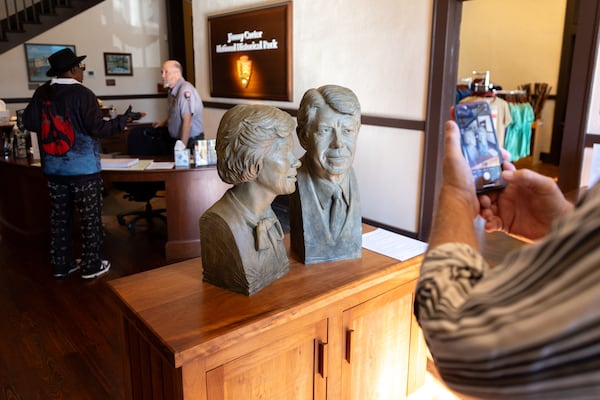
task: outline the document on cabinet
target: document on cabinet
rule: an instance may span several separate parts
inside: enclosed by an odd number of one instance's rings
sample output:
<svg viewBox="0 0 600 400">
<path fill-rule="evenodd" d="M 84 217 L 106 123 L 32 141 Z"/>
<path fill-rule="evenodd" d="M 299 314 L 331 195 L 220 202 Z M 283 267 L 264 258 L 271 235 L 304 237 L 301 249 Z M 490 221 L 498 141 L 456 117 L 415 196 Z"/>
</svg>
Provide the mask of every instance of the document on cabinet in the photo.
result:
<svg viewBox="0 0 600 400">
<path fill-rule="evenodd" d="M 367 249 L 399 260 L 404 261 L 424 253 L 427 248 L 427 243 L 379 228 L 376 230 L 363 234 L 362 247 Z"/>
<path fill-rule="evenodd" d="M 174 166 L 174 162 L 159 162 L 153 161 L 151 164 L 146 167 L 147 170 L 151 170 L 168 169 L 172 169 Z"/>
</svg>

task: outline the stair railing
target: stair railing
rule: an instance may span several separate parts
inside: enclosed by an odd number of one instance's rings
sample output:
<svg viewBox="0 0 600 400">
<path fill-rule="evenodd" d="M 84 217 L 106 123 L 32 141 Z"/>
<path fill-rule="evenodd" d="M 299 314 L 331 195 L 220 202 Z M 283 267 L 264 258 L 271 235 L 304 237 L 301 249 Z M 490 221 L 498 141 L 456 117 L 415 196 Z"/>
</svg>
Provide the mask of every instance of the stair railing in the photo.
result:
<svg viewBox="0 0 600 400">
<path fill-rule="evenodd" d="M 8 32 L 23 32 L 25 28 L 24 23 L 40 24 L 40 15 L 54 15 L 56 12 L 56 7 L 71 7 L 71 0 L 1 0 L 4 4 L 0 9 L 0 40 L 6 40 Z"/>
</svg>

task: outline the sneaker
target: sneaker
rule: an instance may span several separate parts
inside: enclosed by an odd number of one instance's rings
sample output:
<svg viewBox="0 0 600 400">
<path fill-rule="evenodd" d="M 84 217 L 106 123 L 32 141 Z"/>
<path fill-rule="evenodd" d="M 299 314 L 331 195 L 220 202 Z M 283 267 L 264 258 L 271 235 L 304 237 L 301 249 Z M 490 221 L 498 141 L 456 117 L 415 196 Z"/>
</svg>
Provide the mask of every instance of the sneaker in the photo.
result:
<svg viewBox="0 0 600 400">
<path fill-rule="evenodd" d="M 81 277 L 84 279 L 90 279 L 99 277 L 103 275 L 108 272 L 111 266 L 111 265 L 110 261 L 106 260 L 102 260 L 100 265 L 98 268 L 94 269 L 89 268 L 91 269 L 86 268 L 82 269 L 82 272 Z"/>
<path fill-rule="evenodd" d="M 76 271 L 80 269 L 80 260 L 76 260 L 76 262 L 69 267 L 61 266 L 53 266 L 53 277 L 56 278 L 65 278 L 67 277 Z"/>
</svg>

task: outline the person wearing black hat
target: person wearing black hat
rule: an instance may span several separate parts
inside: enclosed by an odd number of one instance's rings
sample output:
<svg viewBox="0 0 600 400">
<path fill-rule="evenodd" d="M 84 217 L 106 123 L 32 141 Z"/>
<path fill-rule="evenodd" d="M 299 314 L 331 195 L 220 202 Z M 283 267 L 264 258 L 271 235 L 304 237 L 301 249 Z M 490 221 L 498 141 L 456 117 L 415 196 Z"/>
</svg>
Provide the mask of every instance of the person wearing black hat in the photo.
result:
<svg viewBox="0 0 600 400">
<path fill-rule="evenodd" d="M 61 50 L 54 53 L 47 58 L 50 64 L 50 68 L 46 74 L 49 77 L 53 77 L 58 76 L 70 70 L 75 66 L 80 67 L 81 72 L 85 71 L 85 64 L 80 64 L 86 57 L 86 55 L 76 56 L 70 48 L 65 48 Z M 78 81 L 82 82 L 83 78 Z"/>
<path fill-rule="evenodd" d="M 133 116 L 130 105 L 125 113 L 111 120 L 104 120 L 96 95 L 82 84 L 86 65 L 82 63 L 86 56 L 77 56 L 69 47 L 51 54 L 48 59 L 50 67 L 46 75 L 53 78 L 37 88 L 23 114 L 23 121 L 25 128 L 37 134 L 41 149 L 41 161 L 43 172 L 47 175 L 51 209 L 50 221 L 51 227 L 51 261 L 54 278 L 64 278 L 81 268 L 81 278 L 88 279 L 98 277 L 108 272 L 111 262 L 102 259 L 103 230 L 101 218 L 102 204 L 102 186 L 99 138 L 114 135 L 123 131 L 126 124 Z M 74 255 L 72 217 L 74 209 L 78 209 L 82 238 L 81 260 L 77 261 Z"/>
</svg>

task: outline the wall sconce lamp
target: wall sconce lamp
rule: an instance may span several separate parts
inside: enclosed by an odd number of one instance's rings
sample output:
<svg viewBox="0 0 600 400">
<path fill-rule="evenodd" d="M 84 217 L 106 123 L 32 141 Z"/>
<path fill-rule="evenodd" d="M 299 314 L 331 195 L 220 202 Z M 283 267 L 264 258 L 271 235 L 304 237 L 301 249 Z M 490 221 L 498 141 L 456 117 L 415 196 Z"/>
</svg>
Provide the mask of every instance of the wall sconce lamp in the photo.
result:
<svg viewBox="0 0 600 400">
<path fill-rule="evenodd" d="M 237 64 L 238 76 L 244 88 L 247 88 L 252 72 L 252 61 L 248 57 L 244 55 L 237 60 Z"/>
</svg>

